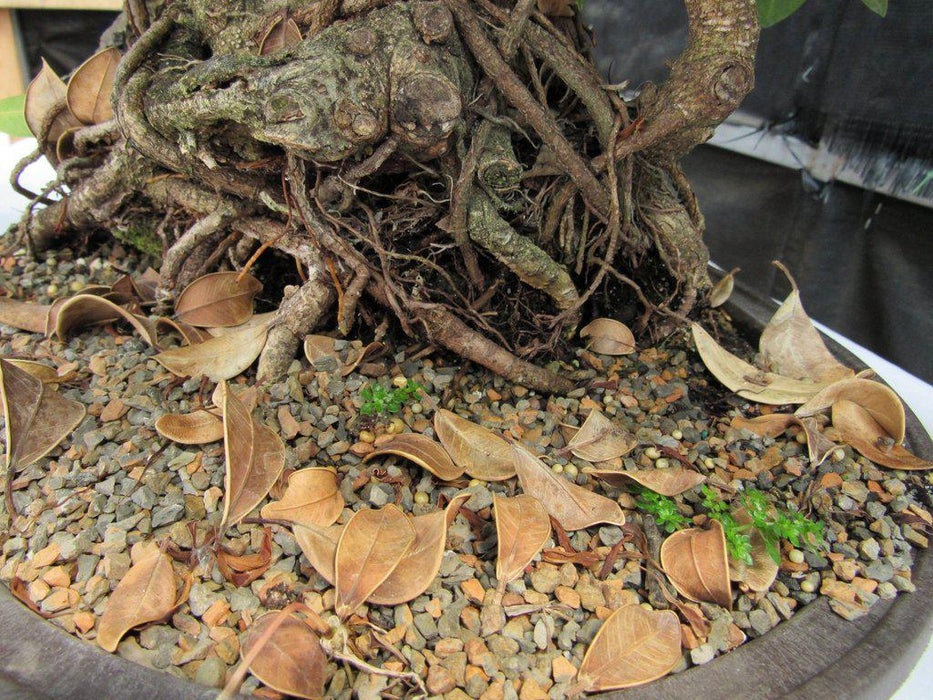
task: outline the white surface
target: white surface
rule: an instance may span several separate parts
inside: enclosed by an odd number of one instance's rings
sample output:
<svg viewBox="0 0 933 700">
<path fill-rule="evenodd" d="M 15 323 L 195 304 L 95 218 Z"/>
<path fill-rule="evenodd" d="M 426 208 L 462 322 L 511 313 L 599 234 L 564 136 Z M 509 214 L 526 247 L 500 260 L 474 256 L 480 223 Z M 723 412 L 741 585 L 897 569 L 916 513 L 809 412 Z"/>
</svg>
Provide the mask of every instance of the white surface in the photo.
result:
<svg viewBox="0 0 933 700">
<path fill-rule="evenodd" d="M 878 373 L 901 397 L 920 419 L 927 431 L 931 432 L 933 424 L 933 387 L 865 348 L 821 325 L 821 329 L 847 348 Z M 0 232 L 5 231 L 8 226 L 18 220 L 27 201 L 15 193 L 8 182 L 10 172 L 18 160 L 33 150 L 35 142 L 31 140 L 22 140 L 11 144 L 5 135 L 0 134 L 0 214 Z M 925 653 L 906 681 L 894 696 L 894 700 L 911 700 L 930 697 L 930 686 L 933 681 L 933 644 L 928 643 Z M 23 185 L 34 191 L 41 189 L 54 173 L 44 159 L 29 169 L 21 181 Z"/>
</svg>

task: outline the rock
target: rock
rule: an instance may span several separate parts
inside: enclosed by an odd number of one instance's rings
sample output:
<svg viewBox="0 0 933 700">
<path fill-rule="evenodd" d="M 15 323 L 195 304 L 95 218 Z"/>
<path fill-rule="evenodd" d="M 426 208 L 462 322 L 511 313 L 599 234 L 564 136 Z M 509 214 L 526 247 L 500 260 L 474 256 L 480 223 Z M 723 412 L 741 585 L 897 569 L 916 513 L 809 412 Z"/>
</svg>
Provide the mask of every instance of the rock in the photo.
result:
<svg viewBox="0 0 933 700">
<path fill-rule="evenodd" d="M 555 683 L 568 683 L 577 675 L 577 668 L 568 660 L 563 655 L 554 657 L 552 661 L 552 669 L 551 674 Z"/>
<path fill-rule="evenodd" d="M 754 609 L 748 615 L 749 623 L 758 635 L 762 635 L 768 632 L 773 626 L 770 616 L 763 609 Z"/>
<path fill-rule="evenodd" d="M 222 598 L 222 594 L 215 591 L 208 587 L 208 585 L 199 583 L 193 585 L 189 593 L 188 604 L 192 614 L 196 617 L 201 617 L 211 606 L 216 601 Z"/>
<path fill-rule="evenodd" d="M 876 560 L 879 556 L 881 548 L 880 544 L 872 537 L 861 542 L 859 546 L 859 550 L 864 558 L 871 560 Z"/>
<path fill-rule="evenodd" d="M 535 591 L 548 594 L 553 593 L 560 582 L 561 575 L 557 568 L 549 564 L 540 564 L 531 574 L 531 584 Z"/>
<path fill-rule="evenodd" d="M 440 665 L 436 664 L 429 668 L 426 683 L 426 687 L 431 694 L 436 695 L 447 693 L 453 690 L 456 686 L 453 676 L 447 669 Z"/>
<path fill-rule="evenodd" d="M 184 505 L 180 504 L 172 504 L 154 510 L 152 516 L 152 527 L 155 528 L 171 524 L 181 519 L 185 510 Z"/>
<path fill-rule="evenodd" d="M 696 665 L 702 665 L 707 663 L 715 657 L 716 653 L 716 648 L 711 644 L 703 644 L 690 651 L 691 661 Z"/>
</svg>

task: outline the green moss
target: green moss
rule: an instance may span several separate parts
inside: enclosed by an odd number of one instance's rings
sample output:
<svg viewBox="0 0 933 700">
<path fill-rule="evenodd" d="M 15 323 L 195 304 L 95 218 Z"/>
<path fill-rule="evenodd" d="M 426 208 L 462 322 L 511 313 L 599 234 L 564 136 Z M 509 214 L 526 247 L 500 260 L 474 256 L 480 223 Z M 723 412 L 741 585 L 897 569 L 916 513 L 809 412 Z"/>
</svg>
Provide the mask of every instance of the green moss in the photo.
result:
<svg viewBox="0 0 933 700">
<path fill-rule="evenodd" d="M 163 244 L 155 230 L 154 222 L 146 221 L 134 221 L 123 227 L 112 229 L 113 236 L 123 243 L 127 244 L 142 252 L 152 256 L 157 259 L 161 258 L 163 251 Z"/>
</svg>

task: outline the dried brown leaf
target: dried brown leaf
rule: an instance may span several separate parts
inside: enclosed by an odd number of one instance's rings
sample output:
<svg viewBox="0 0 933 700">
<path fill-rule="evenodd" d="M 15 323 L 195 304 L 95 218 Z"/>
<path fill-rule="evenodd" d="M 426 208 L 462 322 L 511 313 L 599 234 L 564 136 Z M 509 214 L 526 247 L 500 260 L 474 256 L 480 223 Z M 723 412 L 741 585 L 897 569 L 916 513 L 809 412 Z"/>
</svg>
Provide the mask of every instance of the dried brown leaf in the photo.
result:
<svg viewBox="0 0 933 700">
<path fill-rule="evenodd" d="M 249 665 L 250 672 L 266 685 L 285 695 L 311 699 L 323 698 L 324 686 L 327 676 L 327 659 L 316 634 L 308 625 L 289 613 L 269 612 L 256 619 L 248 629 L 242 647 L 242 658 L 247 658 L 258 643 L 264 644 Z M 266 634 L 272 623 L 283 614 L 287 615 L 275 630 Z"/>
<path fill-rule="evenodd" d="M 245 322 L 237 326 L 225 327 L 213 327 L 204 329 L 213 337 L 221 337 L 240 333 L 244 332 L 248 329 L 270 324 L 274 321 L 277 314 L 275 311 L 258 314 L 254 314 Z"/>
<path fill-rule="evenodd" d="M 110 47 L 97 52 L 77 68 L 68 82 L 66 98 L 69 109 L 74 117 L 84 124 L 99 124 L 113 118 L 111 103 L 111 96 L 116 68 L 121 56 L 117 49 Z"/>
<path fill-rule="evenodd" d="M 51 306 L 11 299 L 5 296 L 0 298 L 0 324 L 34 333 L 45 333 L 47 321 Z"/>
<path fill-rule="evenodd" d="M 437 436 L 455 464 L 472 477 L 485 481 L 502 481 L 515 475 L 514 459 L 511 447 L 505 440 L 488 429 L 461 417 L 445 409 L 440 409 L 435 413 L 434 426 Z"/>
<path fill-rule="evenodd" d="M 135 563 L 123 577 L 109 598 L 98 625 L 97 643 L 106 651 L 114 652 L 124 634 L 133 628 L 142 624 L 163 619 L 170 614 L 177 604 L 176 582 L 171 558 L 152 543 L 140 543 L 139 549 L 134 552 Z"/>
<path fill-rule="evenodd" d="M 542 549 L 551 534 L 550 518 L 547 509 L 539 500 L 529 495 L 520 495 L 510 498 L 495 495 L 493 501 L 495 521 L 498 541 L 496 575 L 500 588 L 506 583 L 521 577 L 525 568 Z"/>
<path fill-rule="evenodd" d="M 302 525 L 311 525 L 323 528 L 330 526 L 337 520 L 344 506 L 344 499 L 338 488 L 336 471 L 331 468 L 306 468 L 292 473 L 288 480 L 287 488 L 282 499 L 266 505 L 261 510 L 262 518 L 284 520 Z"/>
<path fill-rule="evenodd" d="M 243 402 L 233 392 L 226 388 L 224 402 L 224 438 L 226 465 L 224 488 L 225 494 L 221 528 L 232 526 L 252 511 L 266 496 L 284 469 L 285 449 L 282 440 L 272 430 L 253 419 Z"/>
<path fill-rule="evenodd" d="M 513 445 L 514 465 L 523 491 L 539 500 L 550 514 L 568 531 L 583 529 L 598 523 L 604 523 L 622 526 L 625 521 L 625 517 L 617 503 L 607 498 L 575 484 L 565 478 L 555 474 L 537 457 L 520 445 Z"/>
<path fill-rule="evenodd" d="M 724 349 L 699 325 L 692 324 L 693 334 L 697 349 L 707 369 L 723 384 L 732 391 L 743 397 L 760 403 L 773 404 L 805 403 L 825 387 L 826 383 L 817 383 L 789 378 L 760 370 Z"/>
<path fill-rule="evenodd" d="M 725 608 L 731 608 L 731 590 L 725 537 L 721 524 L 713 519 L 709 529 L 691 528 L 675 532 L 664 541 L 660 550 L 661 565 L 676 590 L 690 600 L 716 603 Z"/>
<path fill-rule="evenodd" d="M 797 425 L 802 428 L 807 439 L 809 458 L 812 466 L 819 466 L 838 446 L 823 434 L 817 421 L 811 418 L 800 418 L 794 414 L 768 414 L 749 419 L 738 417 L 732 418 L 731 427 L 745 429 L 762 436 L 775 437 L 783 433 L 792 425 Z"/>
<path fill-rule="evenodd" d="M 337 365 L 341 365 L 341 360 L 335 346 L 336 339 L 328 336 L 316 335 L 311 334 L 305 337 L 303 346 L 306 357 L 312 366 L 326 359 L 332 359 Z"/>
<path fill-rule="evenodd" d="M 260 55 L 266 55 L 301 42 L 302 38 L 300 29 L 293 19 L 278 17 L 260 42 Z"/>
<path fill-rule="evenodd" d="M 203 375 L 216 382 L 233 378 L 245 371 L 256 359 L 264 347 L 271 321 L 257 325 L 245 325 L 234 332 L 215 337 L 198 344 L 164 351 L 155 356 L 156 360 L 176 375 L 197 377 Z"/>
<path fill-rule="evenodd" d="M 343 620 L 356 611 L 389 576 L 410 550 L 416 539 L 414 527 L 407 516 L 395 506 L 391 504 L 377 510 L 365 509 L 356 512 L 344 528 L 337 546 L 335 558 L 335 612 Z"/>
<path fill-rule="evenodd" d="M 630 354 L 636 350 L 634 337 L 630 329 L 624 324 L 613 319 L 605 318 L 600 318 L 591 322 L 580 330 L 580 338 L 590 338 L 586 346 L 594 352 L 605 355 L 616 356 Z"/>
<path fill-rule="evenodd" d="M 173 332 L 178 333 L 185 343 L 189 345 L 194 345 L 205 341 L 213 337 L 211 334 L 206 331 L 166 317 L 158 317 L 155 322 L 155 327 L 158 332 L 167 334 Z"/>
<path fill-rule="evenodd" d="M 6 460 L 8 475 L 21 470 L 47 454 L 71 433 L 86 415 L 86 409 L 82 404 L 65 397 L 31 374 L 17 367 L 6 360 L 0 359 L 0 398 L 5 418 Z M 11 488 L 8 482 L 7 489 Z"/>
<path fill-rule="evenodd" d="M 832 423 L 841 435 L 843 440 L 865 457 L 879 465 L 894 469 L 907 470 L 922 470 L 933 469 L 933 463 L 916 456 L 901 445 L 895 443 L 894 439 L 865 407 L 845 399 L 834 401 L 832 409 Z"/>
<path fill-rule="evenodd" d="M 25 120 L 30 130 L 36 138 L 40 138 L 42 125 L 52 109 L 60 109 L 66 98 L 66 85 L 43 58 L 42 67 L 37 75 L 30 83 L 26 90 L 24 112 Z"/>
<path fill-rule="evenodd" d="M 749 565 L 740 560 L 729 559 L 730 578 L 734 581 L 743 582 L 750 589 L 757 592 L 767 592 L 776 578 L 779 571 L 779 564 L 775 562 L 768 551 L 763 537 L 757 528 L 751 527 L 752 521 L 745 508 L 740 508 L 733 512 L 733 517 L 737 525 L 750 528 L 748 534 L 750 539 L 752 564 Z"/>
<path fill-rule="evenodd" d="M 464 470 L 456 465 L 441 444 L 421 434 L 415 433 L 404 433 L 396 435 L 382 446 L 370 453 L 364 459 L 365 463 L 374 458 L 386 455 L 396 455 L 412 461 L 433 474 L 443 481 L 451 481 L 460 477 Z"/>
<path fill-rule="evenodd" d="M 270 568 L 272 561 L 272 540 L 271 531 L 265 527 L 263 541 L 259 552 L 240 555 L 235 555 L 222 548 L 217 554 L 216 561 L 219 570 L 225 579 L 238 587 L 247 586 L 262 575 Z"/>
<path fill-rule="evenodd" d="M 223 423 L 221 411 L 217 408 L 198 410 L 188 414 L 164 414 L 155 421 L 155 429 L 162 437 L 181 444 L 192 445 L 205 444 L 218 441 L 223 439 Z"/>
<path fill-rule="evenodd" d="M 455 495 L 444 509 L 413 518 L 411 522 L 415 533 L 415 540 L 410 549 L 382 584 L 368 597 L 367 602 L 379 605 L 398 605 L 409 601 L 421 595 L 431 584 L 438 574 L 446 547 L 446 536 L 449 523 L 455 518 L 459 508 L 473 494 L 464 493 Z"/>
<path fill-rule="evenodd" d="M 618 426 L 597 409 L 593 409 L 579 430 L 570 438 L 567 447 L 576 457 L 592 462 L 599 462 L 611 460 L 625 455 L 633 449 L 637 443 L 634 437 Z"/>
<path fill-rule="evenodd" d="M 706 481 L 706 477 L 695 471 L 678 467 L 643 469 L 629 471 L 600 469 L 584 469 L 585 473 L 592 475 L 614 486 L 621 488 L 629 486 L 634 482 L 657 493 L 670 497 L 683 493 L 692 489 Z"/>
<path fill-rule="evenodd" d="M 671 671 L 681 659 L 681 629 L 678 617 L 673 611 L 657 611 L 647 610 L 638 605 L 627 605 L 617 610 L 603 623 L 586 652 L 578 673 L 578 686 L 586 692 L 610 691 L 642 685 L 662 677 Z"/>
<path fill-rule="evenodd" d="M 348 357 L 346 362 L 340 370 L 340 376 L 347 376 L 357 369 L 357 368 L 363 361 L 382 349 L 385 346 L 380 342 L 376 341 L 368 344 L 358 350 L 352 352 Z"/>
<path fill-rule="evenodd" d="M 334 525 L 324 528 L 306 525 L 295 525 L 292 530 L 299 546 L 311 565 L 319 575 L 333 586 L 335 579 L 335 564 L 336 550 L 345 526 L 341 525 Z"/>
<path fill-rule="evenodd" d="M 91 326 L 115 322 L 121 319 L 129 323 L 150 346 L 157 347 L 157 334 L 154 326 L 147 318 L 133 313 L 109 300 L 97 295 L 83 292 L 65 301 L 58 309 L 54 328 L 59 339 L 66 340 L 72 332 Z"/>
<path fill-rule="evenodd" d="M 848 400 L 861 406 L 873 417 L 899 445 L 903 440 L 906 432 L 906 418 L 904 406 L 897 394 L 887 386 L 876 381 L 857 377 L 841 380 L 829 385 L 810 400 L 794 412 L 799 417 L 811 416 L 830 408 L 838 400 Z"/>
<path fill-rule="evenodd" d="M 262 289 L 262 284 L 255 278 L 248 274 L 240 279 L 241 273 L 236 271 L 207 274 L 195 280 L 182 291 L 175 303 L 175 313 L 179 321 L 195 327 L 227 327 L 236 326 L 246 322 L 253 314 L 253 299 Z"/>
<path fill-rule="evenodd" d="M 29 360 L 15 359 L 7 359 L 7 362 L 39 379 L 44 384 L 58 384 L 65 380 L 54 368 L 39 362 Z"/>
<path fill-rule="evenodd" d="M 852 370 L 839 362 L 826 347 L 819 332 L 804 310 L 796 284 L 782 264 L 778 264 L 793 286 L 793 290 L 774 314 L 760 336 L 759 350 L 774 372 L 785 377 L 819 383 L 836 381 L 855 374 Z"/>
<path fill-rule="evenodd" d="M 726 303 L 731 296 L 734 290 L 735 274 L 739 272 L 741 268 L 735 268 L 727 273 L 712 287 L 709 297 L 709 302 L 710 308 L 716 308 Z"/>
</svg>

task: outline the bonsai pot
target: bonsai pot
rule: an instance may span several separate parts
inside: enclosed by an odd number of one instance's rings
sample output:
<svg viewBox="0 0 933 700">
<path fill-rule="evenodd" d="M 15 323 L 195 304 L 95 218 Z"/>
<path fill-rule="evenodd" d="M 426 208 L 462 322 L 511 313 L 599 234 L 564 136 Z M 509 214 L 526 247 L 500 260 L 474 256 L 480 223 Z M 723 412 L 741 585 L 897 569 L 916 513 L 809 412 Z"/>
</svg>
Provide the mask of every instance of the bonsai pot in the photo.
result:
<svg viewBox="0 0 933 700">
<path fill-rule="evenodd" d="M 832 612 L 825 598 L 820 598 L 771 631 L 708 663 L 637 688 L 603 696 L 628 700 L 736 698 L 887 698 L 896 690 L 920 657 L 933 630 L 933 561 L 929 551 L 916 551 L 912 577 L 917 592 L 876 603 L 864 617 L 850 622 Z M 217 690 L 191 683 L 162 671 L 149 669 L 103 651 L 72 636 L 30 611 L 12 596 L 4 586 L 0 591 L 0 698 L 91 700 L 142 697 L 152 700 L 216 698 Z M 741 333 L 756 339 L 776 307 L 772 302 L 754 297 L 737 287 L 727 307 Z M 933 444 L 915 415 L 907 410 L 907 439 L 914 453 L 933 460 Z M 827 345 L 844 363 L 857 368 L 865 367 L 856 357 L 827 337 Z"/>
</svg>

